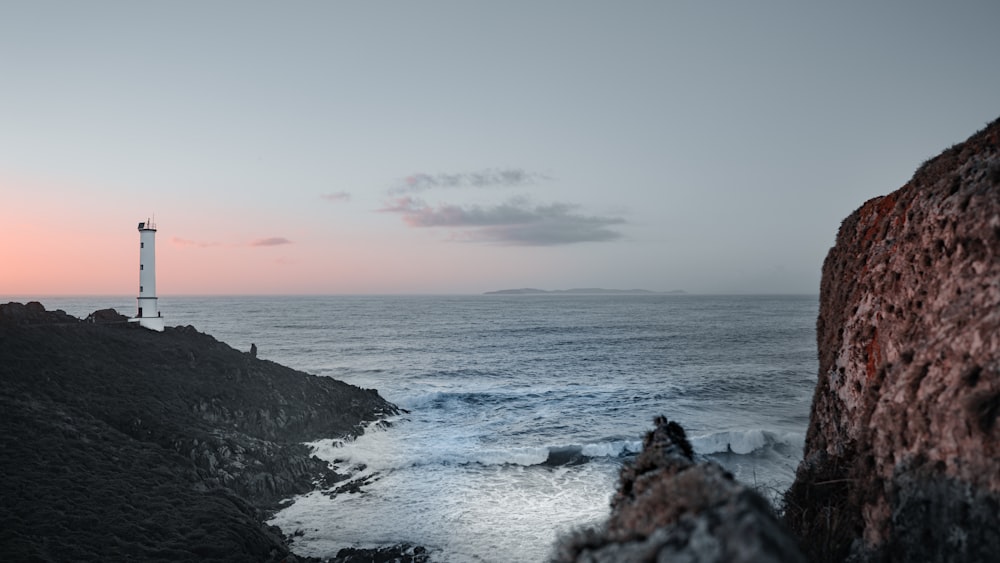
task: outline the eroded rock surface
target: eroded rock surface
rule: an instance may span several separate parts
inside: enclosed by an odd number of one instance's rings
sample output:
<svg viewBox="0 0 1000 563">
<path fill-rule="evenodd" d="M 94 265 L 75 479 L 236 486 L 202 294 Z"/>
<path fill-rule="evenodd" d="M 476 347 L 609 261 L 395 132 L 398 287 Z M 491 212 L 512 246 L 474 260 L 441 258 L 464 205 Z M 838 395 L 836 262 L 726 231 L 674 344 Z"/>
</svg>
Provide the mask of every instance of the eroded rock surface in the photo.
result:
<svg viewBox="0 0 1000 563">
<path fill-rule="evenodd" d="M 1000 120 L 923 165 L 908 184 L 891 194 L 868 201 L 843 222 L 835 244 L 824 262 L 817 333 L 820 367 L 803 462 L 787 498 L 786 520 L 801 536 L 812 561 L 839 561 L 849 556 L 858 561 L 986 561 L 1000 552 L 1000 309 Z"/>
<path fill-rule="evenodd" d="M 658 416 L 655 429 L 646 435 L 642 451 L 634 462 L 623 468 L 618 489 L 613 499 L 611 517 L 601 529 L 584 531 L 563 540 L 557 547 L 556 561 L 571 562 L 681 561 L 694 563 L 725 562 L 804 562 L 795 540 L 776 518 L 769 505 L 761 496 L 734 480 L 733 476 L 714 463 L 695 463 L 690 445 L 681 426 Z"/>
</svg>

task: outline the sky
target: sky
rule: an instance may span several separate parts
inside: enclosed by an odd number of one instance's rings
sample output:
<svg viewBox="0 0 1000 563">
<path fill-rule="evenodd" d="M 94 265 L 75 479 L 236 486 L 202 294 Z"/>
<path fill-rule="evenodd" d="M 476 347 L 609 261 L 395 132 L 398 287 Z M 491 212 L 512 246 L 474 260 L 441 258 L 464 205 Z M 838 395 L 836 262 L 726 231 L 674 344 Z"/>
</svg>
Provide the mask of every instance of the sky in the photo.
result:
<svg viewBox="0 0 1000 563">
<path fill-rule="evenodd" d="M 596 287 L 701 293 L 818 293 L 822 262 L 843 219 L 867 200 L 904 186 L 920 163 L 1000 117 L 1000 2 L 982 1 L 502 1 L 175 1 L 171 2 L 0 0 L 0 296 L 129 295 L 138 292 L 138 221 L 155 220 L 158 294 L 463 294 L 522 287 L 553 289 Z"/>
</svg>

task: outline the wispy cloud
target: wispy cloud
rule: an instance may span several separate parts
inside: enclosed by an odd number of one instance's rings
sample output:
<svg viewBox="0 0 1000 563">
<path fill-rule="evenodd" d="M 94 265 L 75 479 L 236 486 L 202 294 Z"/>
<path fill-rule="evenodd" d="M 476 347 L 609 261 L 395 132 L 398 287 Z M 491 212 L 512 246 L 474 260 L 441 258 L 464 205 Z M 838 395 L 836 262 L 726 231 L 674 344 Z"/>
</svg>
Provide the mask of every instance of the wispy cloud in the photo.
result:
<svg viewBox="0 0 1000 563">
<path fill-rule="evenodd" d="M 227 243 L 199 241 L 177 237 L 172 237 L 169 242 L 175 246 L 195 248 L 204 248 L 224 246 L 228 248 L 251 247 L 259 247 L 276 246 L 290 244 L 294 242 L 284 237 L 277 237 L 259 238 L 246 243 Z"/>
<path fill-rule="evenodd" d="M 172 237 L 170 241 L 172 245 L 184 247 L 197 247 L 204 248 L 209 247 L 218 246 L 222 243 L 212 242 L 208 242 L 185 239 L 178 237 Z"/>
<path fill-rule="evenodd" d="M 346 202 L 351 200 L 351 194 L 347 192 L 342 191 L 323 194 L 319 196 L 326 200 L 332 202 Z"/>
<path fill-rule="evenodd" d="M 406 196 L 398 198 L 379 211 L 400 214 L 406 224 L 414 228 L 429 227 L 444 227 L 461 229 L 452 238 L 458 240 L 530 246 L 541 246 L 618 240 L 623 236 L 611 226 L 625 224 L 625 220 L 619 217 L 588 216 L 576 212 L 578 206 L 564 203 L 554 203 L 546 205 L 532 205 L 526 198 L 516 198 L 495 206 L 480 206 L 440 205 L 432 208 L 421 200 Z"/>
<path fill-rule="evenodd" d="M 552 179 L 546 175 L 515 168 L 504 168 L 502 169 L 486 169 L 481 171 L 451 174 L 443 173 L 433 174 L 417 173 L 401 179 L 389 190 L 390 194 L 416 193 L 435 188 L 455 188 L 472 187 L 476 188 L 495 187 L 520 187 Z"/>
<path fill-rule="evenodd" d="M 271 237 L 269 238 L 257 239 L 249 243 L 249 246 L 255 247 L 274 246 L 284 245 L 293 243 L 289 239 L 282 237 Z"/>
</svg>

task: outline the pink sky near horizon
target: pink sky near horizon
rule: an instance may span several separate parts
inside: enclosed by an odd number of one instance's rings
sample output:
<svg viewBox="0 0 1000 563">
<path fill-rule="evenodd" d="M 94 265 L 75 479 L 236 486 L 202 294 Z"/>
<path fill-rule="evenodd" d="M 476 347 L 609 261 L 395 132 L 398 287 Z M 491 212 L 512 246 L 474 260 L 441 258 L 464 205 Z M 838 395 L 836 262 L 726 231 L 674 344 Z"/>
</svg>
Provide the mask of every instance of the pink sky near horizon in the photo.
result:
<svg viewBox="0 0 1000 563">
<path fill-rule="evenodd" d="M 6 2 L 0 13 L 0 296 L 133 295 L 138 291 L 138 222 L 155 215 L 157 223 L 157 289 L 159 295 L 254 294 L 472 294 L 515 287 L 684 290 L 690 293 L 818 293 L 821 265 L 842 220 L 863 202 L 904 185 L 922 161 L 963 140 L 997 116 L 1000 73 L 989 72 L 1000 49 L 1000 3 L 982 0 L 951 4 L 921 0 L 854 3 L 634 2 L 627 7 L 606 1 L 365 3 L 305 2 L 288 5 L 254 0 L 162 3 L 81 2 Z"/>
<path fill-rule="evenodd" d="M 412 293 L 449 292 L 433 274 L 442 264 L 408 262 L 398 257 L 391 268 L 379 268 L 370 253 L 378 251 L 371 246 L 353 251 L 345 246 L 334 249 L 327 247 L 321 261 L 310 256 L 308 248 L 293 248 L 297 243 L 272 247 L 256 247 L 247 243 L 219 244 L 206 247 L 192 247 L 163 237 L 163 226 L 159 222 L 156 245 L 157 291 L 159 295 L 184 294 L 313 294 L 398 293 L 400 286 L 392 281 L 405 277 Z M 16 239 L 31 239 L 32 244 L 9 244 L 0 249 L 0 263 L 18 266 L 5 271 L 0 286 L 0 295 L 17 296 L 71 295 L 129 295 L 138 291 L 138 234 L 134 226 L 117 236 L 105 232 L 75 233 L 71 239 L 51 229 L 20 225 Z M 451 292 L 463 293 L 458 287 Z"/>
<path fill-rule="evenodd" d="M 182 221 L 156 216 L 156 258 L 158 295 L 323 294 L 366 294 L 401 293 L 400 280 L 405 280 L 402 293 L 469 293 L 470 282 L 475 292 L 504 288 L 493 284 L 511 278 L 499 261 L 480 265 L 472 272 L 462 267 L 464 255 L 473 250 L 469 245 L 404 245 L 397 238 L 359 229 L 327 230 L 294 229 L 287 235 L 247 226 L 246 222 L 209 218 L 202 212 L 185 213 Z M 101 295 L 137 295 L 139 276 L 138 222 L 151 218 L 143 215 L 123 216 L 105 200 L 87 208 L 62 206 L 45 195 L 75 188 L 64 185 L 44 186 L 38 182 L 13 181 L 0 178 L 0 190 L 18 195 L 20 205 L 0 207 L 0 267 L 0 296 Z M 453 276 L 455 284 L 442 283 L 441 274 Z M 46 210 L 43 214 L 23 214 L 21 209 Z M 511 254 L 514 249 L 497 249 L 498 254 Z M 192 239 L 192 228 L 205 238 Z"/>
</svg>

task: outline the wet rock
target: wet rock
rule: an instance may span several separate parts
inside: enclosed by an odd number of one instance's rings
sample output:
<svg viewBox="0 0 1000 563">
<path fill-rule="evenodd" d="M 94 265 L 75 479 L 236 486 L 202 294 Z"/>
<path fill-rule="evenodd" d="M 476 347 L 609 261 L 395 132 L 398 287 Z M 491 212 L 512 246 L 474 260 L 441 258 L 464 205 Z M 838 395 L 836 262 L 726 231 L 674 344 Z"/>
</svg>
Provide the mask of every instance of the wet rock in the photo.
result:
<svg viewBox="0 0 1000 563">
<path fill-rule="evenodd" d="M 1000 120 L 921 166 L 909 183 L 891 194 L 868 201 L 844 221 L 824 264 L 817 329 L 820 369 L 803 459 L 787 497 L 786 517 L 814 561 L 879 561 L 886 559 L 920 561 L 980 561 L 1000 552 L 1000 421 Z"/>
<path fill-rule="evenodd" d="M 798 549 L 795 538 L 782 526 L 769 505 L 761 496 L 736 481 L 733 476 L 714 463 L 696 463 L 689 443 L 681 426 L 662 417 L 655 420 L 656 428 L 645 437 L 642 453 L 622 470 L 618 489 L 612 501 L 611 516 L 602 527 L 577 533 L 560 541 L 554 561 L 564 562 L 683 561 L 692 563 L 757 561 L 790 562 L 805 561 Z"/>
<path fill-rule="evenodd" d="M 400 544 L 394 546 L 364 549 L 356 548 L 346 548 L 339 550 L 336 557 L 333 561 L 337 563 L 425 563 L 431 559 L 425 548 L 408 544 Z"/>
</svg>

